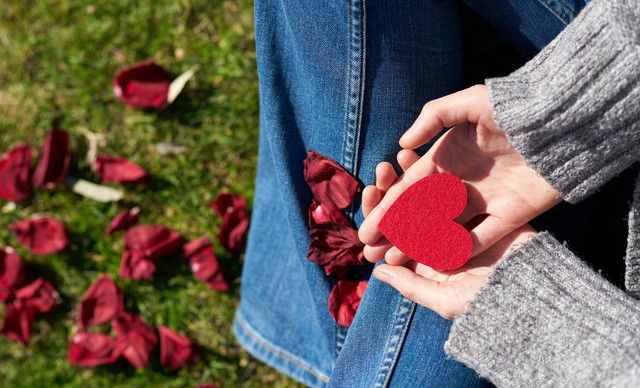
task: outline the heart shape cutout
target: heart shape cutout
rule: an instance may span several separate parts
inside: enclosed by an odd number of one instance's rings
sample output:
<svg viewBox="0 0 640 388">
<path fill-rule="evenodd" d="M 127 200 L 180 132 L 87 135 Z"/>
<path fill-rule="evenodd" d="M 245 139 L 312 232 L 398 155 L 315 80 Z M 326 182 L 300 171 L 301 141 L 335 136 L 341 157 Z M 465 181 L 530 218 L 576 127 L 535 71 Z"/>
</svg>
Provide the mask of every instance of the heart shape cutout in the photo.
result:
<svg viewBox="0 0 640 388">
<path fill-rule="evenodd" d="M 473 245 L 469 232 L 461 225 L 452 221 L 463 212 L 467 202 L 467 192 L 463 182 L 452 174 L 440 173 L 425 177 L 412 185 L 399 196 L 389 208 L 377 227 L 389 241 L 413 260 L 439 270 L 450 270 L 458 268 L 465 264 L 470 257 Z"/>
</svg>

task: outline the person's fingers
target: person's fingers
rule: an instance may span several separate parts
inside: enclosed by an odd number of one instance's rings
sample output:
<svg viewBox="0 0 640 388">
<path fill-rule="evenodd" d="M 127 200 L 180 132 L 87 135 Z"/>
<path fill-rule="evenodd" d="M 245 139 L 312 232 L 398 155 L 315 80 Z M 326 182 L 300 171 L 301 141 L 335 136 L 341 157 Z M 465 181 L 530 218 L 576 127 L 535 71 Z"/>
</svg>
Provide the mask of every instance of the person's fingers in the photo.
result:
<svg viewBox="0 0 640 388">
<path fill-rule="evenodd" d="M 363 190 L 362 197 L 362 209 L 364 217 L 367 217 L 373 208 L 379 203 L 383 196 L 382 192 L 375 186 L 368 186 Z"/>
<path fill-rule="evenodd" d="M 412 165 L 420 159 L 420 157 L 415 151 L 408 149 L 404 149 L 399 152 L 397 156 L 397 160 L 402 170 L 406 172 Z"/>
<path fill-rule="evenodd" d="M 400 251 L 397 247 L 393 246 L 386 252 L 385 257 L 386 262 L 391 265 L 402 265 L 412 260 L 407 255 Z"/>
<path fill-rule="evenodd" d="M 369 245 L 365 245 L 363 249 L 363 253 L 365 257 L 369 262 L 376 263 L 380 261 L 385 258 L 386 252 L 393 246 L 386 238 L 382 237 L 380 240 L 373 244 Z"/>
<path fill-rule="evenodd" d="M 397 178 L 397 175 L 393 167 L 390 163 L 386 162 L 380 162 L 376 167 L 376 187 L 384 194 L 393 184 Z"/>
<path fill-rule="evenodd" d="M 413 124 L 400 139 L 400 145 L 404 148 L 416 148 L 426 143 L 439 133 L 443 128 L 466 122 L 472 122 L 477 123 L 483 120 L 491 120 L 492 111 L 488 95 L 487 89 L 485 85 L 476 85 L 469 88 L 429 102 L 424 106 L 419 116 Z"/>
<path fill-rule="evenodd" d="M 517 229 L 523 225 L 516 225 L 509 222 L 494 215 L 489 214 L 485 219 L 472 229 L 469 231 L 473 242 L 472 258 L 484 251 L 493 246 L 496 242 Z"/>
</svg>

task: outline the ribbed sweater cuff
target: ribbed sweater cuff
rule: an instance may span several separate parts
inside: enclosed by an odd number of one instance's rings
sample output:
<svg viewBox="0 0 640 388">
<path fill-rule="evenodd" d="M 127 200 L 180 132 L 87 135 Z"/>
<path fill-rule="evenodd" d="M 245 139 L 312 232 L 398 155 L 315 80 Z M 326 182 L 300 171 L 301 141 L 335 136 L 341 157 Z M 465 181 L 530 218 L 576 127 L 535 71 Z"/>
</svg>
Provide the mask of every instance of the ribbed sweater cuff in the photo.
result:
<svg viewBox="0 0 640 388">
<path fill-rule="evenodd" d="M 497 124 L 505 131 L 510 142 L 525 159 L 529 165 L 537 171 L 570 202 L 576 202 L 589 195 L 640 157 L 640 41 L 640 0 L 617 1 L 592 1 L 566 29 L 537 56 L 516 72 L 506 77 L 486 80 Z"/>
<path fill-rule="evenodd" d="M 561 244 L 547 233 L 541 233 L 516 251 L 508 255 L 498 263 L 468 307 L 454 322 L 445 350 L 450 355 L 466 364 L 499 386 L 555 386 L 599 386 L 639 376 L 640 360 L 640 308 L 637 301 L 609 283 L 574 256 Z"/>
</svg>

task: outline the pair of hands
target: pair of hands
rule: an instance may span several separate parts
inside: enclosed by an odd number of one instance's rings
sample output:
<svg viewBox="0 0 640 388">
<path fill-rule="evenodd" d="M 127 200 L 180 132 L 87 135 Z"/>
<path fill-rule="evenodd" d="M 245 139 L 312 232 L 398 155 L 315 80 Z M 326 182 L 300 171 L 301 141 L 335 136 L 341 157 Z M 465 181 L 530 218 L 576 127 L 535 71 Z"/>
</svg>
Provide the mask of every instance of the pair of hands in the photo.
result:
<svg viewBox="0 0 640 388">
<path fill-rule="evenodd" d="M 560 194 L 554 189 L 536 172 L 527 165 L 524 160 L 509 143 L 503 131 L 495 124 L 486 85 L 476 86 L 427 103 L 416 121 L 400 140 L 400 145 L 404 148 L 397 156 L 398 162 L 404 172 L 399 178 L 390 163 L 383 162 L 376 167 L 376 185 L 364 188 L 362 206 L 365 219 L 359 230 L 359 237 L 365 245 L 364 254 L 368 260 L 375 263 L 385 258 L 388 264 L 378 265 L 374 271 L 374 277 L 391 285 L 408 298 L 450 319 L 461 313 L 482 284 L 493 266 L 500 258 L 535 235 L 536 231 L 526 223 L 561 201 Z M 445 171 L 460 178 L 467 186 L 468 200 L 466 208 L 456 221 L 469 229 L 473 243 L 472 258 L 461 268 L 451 271 L 439 271 L 412 261 L 395 247 L 382 235 L 377 226 L 387 209 L 404 190 L 425 176 Z M 438 140 L 425 156 L 420 157 L 412 150 L 426 143 L 439 133 L 443 127 L 453 127 Z"/>
</svg>

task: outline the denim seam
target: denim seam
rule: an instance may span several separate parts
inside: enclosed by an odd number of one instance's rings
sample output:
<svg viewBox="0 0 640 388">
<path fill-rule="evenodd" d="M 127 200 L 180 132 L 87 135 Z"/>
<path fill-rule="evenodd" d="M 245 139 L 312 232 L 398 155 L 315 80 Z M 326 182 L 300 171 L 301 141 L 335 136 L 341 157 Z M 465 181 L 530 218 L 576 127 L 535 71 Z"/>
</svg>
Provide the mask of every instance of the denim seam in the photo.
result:
<svg viewBox="0 0 640 388">
<path fill-rule="evenodd" d="M 385 355 L 374 381 L 373 387 L 377 388 L 388 387 L 393 371 L 406 336 L 411 318 L 415 309 L 416 304 L 403 296 L 397 309 L 394 321 L 394 325 L 391 331 L 386 348 Z"/>
<path fill-rule="evenodd" d="M 284 354 L 255 336 L 247 327 L 245 322 L 238 316 L 236 316 L 236 321 L 242 328 L 246 334 L 250 337 L 257 343 L 266 349 L 277 355 L 298 366 L 302 368 L 318 378 L 322 381 L 326 383 L 329 381 L 328 378 L 324 377 L 309 367 L 290 357 Z"/>
<path fill-rule="evenodd" d="M 571 21 L 572 20 L 568 20 L 563 16 L 562 16 L 560 12 L 546 0 L 538 0 L 539 2 L 559 19 L 566 25 L 568 25 Z M 558 2 L 564 5 L 563 9 L 564 11 L 572 14 L 572 17 L 575 17 L 575 14 L 564 2 L 560 1 Z"/>
</svg>

